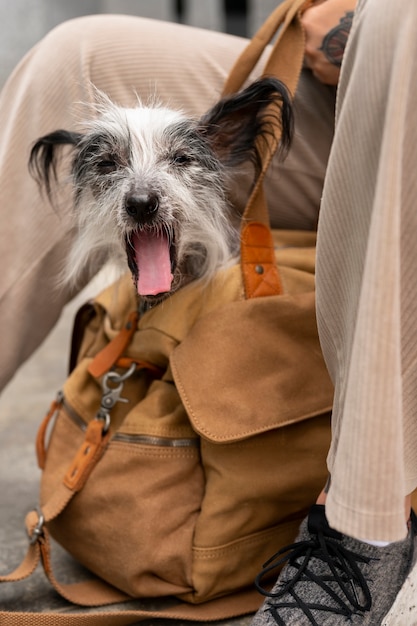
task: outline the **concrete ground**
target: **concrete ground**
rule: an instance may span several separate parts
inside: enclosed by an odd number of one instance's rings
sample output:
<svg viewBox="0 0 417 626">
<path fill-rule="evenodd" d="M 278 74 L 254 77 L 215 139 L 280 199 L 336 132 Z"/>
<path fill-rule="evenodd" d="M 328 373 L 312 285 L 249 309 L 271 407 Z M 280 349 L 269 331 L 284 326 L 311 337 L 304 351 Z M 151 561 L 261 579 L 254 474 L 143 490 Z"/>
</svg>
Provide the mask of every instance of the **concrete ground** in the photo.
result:
<svg viewBox="0 0 417 626">
<path fill-rule="evenodd" d="M 26 512 L 36 506 L 39 475 L 35 460 L 34 441 L 38 425 L 51 401 L 65 378 L 69 339 L 73 315 L 79 304 L 90 294 L 86 291 L 66 309 L 59 323 L 42 347 L 22 368 L 0 398 L 0 574 L 6 573 L 16 566 L 25 553 L 27 542 L 23 522 Z M 9 610 L 52 612 L 67 614 L 77 610 L 56 595 L 39 568 L 29 581 L 0 586 L 0 609 Z M 392 610 L 381 626 L 417 626 L 417 566 L 409 577 Z M 57 549 L 56 566 L 58 579 L 67 582 L 82 574 L 77 565 L 64 552 Z M 251 616 L 220 623 L 238 626 L 250 626 Z M 141 624 L 153 624 L 155 620 L 149 620 Z"/>
</svg>

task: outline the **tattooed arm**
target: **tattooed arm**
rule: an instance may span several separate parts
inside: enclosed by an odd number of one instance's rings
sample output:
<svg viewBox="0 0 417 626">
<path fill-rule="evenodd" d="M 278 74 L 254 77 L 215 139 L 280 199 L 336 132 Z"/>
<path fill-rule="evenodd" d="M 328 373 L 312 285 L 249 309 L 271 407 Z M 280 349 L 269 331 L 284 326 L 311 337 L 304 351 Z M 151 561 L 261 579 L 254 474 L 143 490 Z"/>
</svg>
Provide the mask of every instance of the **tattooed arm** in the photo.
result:
<svg viewBox="0 0 417 626">
<path fill-rule="evenodd" d="M 322 83 L 336 85 L 339 78 L 341 62 L 349 33 L 357 0 L 319 0 L 303 14 L 303 23 L 306 35 L 305 64 Z"/>
</svg>

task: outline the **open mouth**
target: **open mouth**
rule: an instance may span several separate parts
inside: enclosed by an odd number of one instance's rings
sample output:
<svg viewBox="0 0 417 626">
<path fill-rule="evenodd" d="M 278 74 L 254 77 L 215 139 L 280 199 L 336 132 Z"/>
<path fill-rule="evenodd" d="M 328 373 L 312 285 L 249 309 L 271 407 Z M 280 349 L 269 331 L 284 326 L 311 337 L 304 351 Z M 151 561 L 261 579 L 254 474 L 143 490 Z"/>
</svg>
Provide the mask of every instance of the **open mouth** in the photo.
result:
<svg viewBox="0 0 417 626">
<path fill-rule="evenodd" d="M 163 229 L 152 227 L 135 231 L 126 236 L 125 242 L 127 255 L 128 265 L 131 272 L 139 295 L 143 297 L 150 296 L 156 296 L 170 292 L 176 263 L 175 246 L 174 242 Z"/>
</svg>

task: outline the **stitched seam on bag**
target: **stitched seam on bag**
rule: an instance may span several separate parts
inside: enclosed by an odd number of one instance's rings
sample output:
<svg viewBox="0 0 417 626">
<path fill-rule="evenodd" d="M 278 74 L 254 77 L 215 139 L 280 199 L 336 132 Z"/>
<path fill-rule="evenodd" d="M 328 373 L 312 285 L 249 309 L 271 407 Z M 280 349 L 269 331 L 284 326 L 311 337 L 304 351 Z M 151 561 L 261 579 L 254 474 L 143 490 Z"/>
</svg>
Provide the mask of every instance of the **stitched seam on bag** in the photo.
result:
<svg viewBox="0 0 417 626">
<path fill-rule="evenodd" d="M 299 521 L 297 520 L 292 522 L 282 523 L 272 528 L 252 534 L 248 537 L 244 537 L 232 543 L 217 547 L 198 547 L 194 546 L 192 548 L 194 557 L 203 560 L 212 560 L 225 555 L 231 552 L 236 552 L 241 551 L 243 545 L 255 545 L 264 541 L 267 537 L 275 538 L 281 534 L 286 528 L 290 528 L 297 525 Z"/>
<path fill-rule="evenodd" d="M 281 295 L 281 292 L 277 290 L 276 280 L 274 280 L 275 276 L 275 266 L 267 268 L 266 273 L 262 277 L 262 278 L 257 285 L 252 284 L 252 297 L 261 297 L 265 295 L 264 290 L 267 288 L 268 292 L 267 296 L 274 295 Z M 263 267 L 267 266 L 266 262 Z M 269 279 L 272 277 L 272 280 Z"/>
<path fill-rule="evenodd" d="M 181 449 L 175 448 L 171 448 L 162 451 L 160 447 L 155 446 L 155 449 L 154 449 L 143 444 L 128 444 L 121 442 L 110 442 L 108 449 L 108 453 L 120 451 L 122 449 L 125 454 L 129 454 L 131 456 L 147 456 L 157 458 L 167 458 L 169 459 L 173 457 L 177 458 L 194 459 L 199 457 L 199 450 L 194 448 L 187 450 Z"/>
<path fill-rule="evenodd" d="M 195 413 L 191 408 L 183 387 L 180 381 L 177 381 L 177 386 L 181 389 L 182 393 L 183 401 L 189 415 L 192 416 L 194 424 L 196 425 L 198 432 L 216 442 L 231 442 L 251 436 L 265 433 L 273 430 L 300 423 L 300 422 L 326 414 L 331 411 L 332 405 L 317 408 L 313 413 L 309 413 L 300 417 L 272 423 L 262 429 L 252 429 L 240 432 L 238 435 L 229 435 L 221 436 L 214 433 L 201 426 L 201 424 Z"/>
<path fill-rule="evenodd" d="M 269 424 L 264 429 L 255 428 L 243 431 L 236 435 L 218 435 L 210 431 L 203 426 L 193 410 L 189 401 L 183 385 L 178 375 L 178 370 L 174 361 L 171 366 L 175 376 L 175 380 L 177 387 L 180 391 L 180 395 L 185 408 L 186 408 L 188 415 L 192 417 L 193 424 L 198 432 L 214 441 L 219 442 L 225 441 L 230 442 L 245 438 L 250 436 L 264 433 L 273 430 L 299 423 L 303 421 L 327 414 L 332 408 L 332 404 L 317 407 L 313 412 L 310 411 L 306 414 L 292 419 L 282 420 Z"/>
<path fill-rule="evenodd" d="M 238 435 L 220 436 L 198 426 L 199 432 L 214 442 L 225 442 L 229 443 L 255 435 L 259 435 L 267 433 L 267 432 L 300 423 L 307 420 L 323 415 L 323 416 L 330 412 L 332 408 L 330 404 L 329 406 L 319 410 L 315 413 L 295 418 L 291 420 L 268 424 L 268 426 L 262 429 L 254 429 L 240 432 Z M 196 425 L 199 425 L 199 420 L 195 419 Z"/>
</svg>

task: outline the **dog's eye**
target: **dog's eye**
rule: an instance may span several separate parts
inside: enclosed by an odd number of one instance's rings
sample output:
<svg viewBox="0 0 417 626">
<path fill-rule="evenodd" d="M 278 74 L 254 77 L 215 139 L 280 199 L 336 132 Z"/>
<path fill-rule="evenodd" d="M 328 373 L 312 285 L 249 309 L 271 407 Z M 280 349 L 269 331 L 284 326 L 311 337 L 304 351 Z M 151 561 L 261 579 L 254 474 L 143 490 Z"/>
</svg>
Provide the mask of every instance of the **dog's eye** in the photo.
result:
<svg viewBox="0 0 417 626">
<path fill-rule="evenodd" d="M 190 164 L 193 160 L 191 156 L 184 153 L 177 153 L 173 155 L 172 160 L 175 165 L 179 165 L 180 166 Z"/>
<path fill-rule="evenodd" d="M 110 173 L 116 170 L 117 169 L 117 165 L 115 161 L 116 160 L 108 159 L 103 159 L 97 163 L 98 168 L 100 172 L 100 173 L 105 174 Z"/>
</svg>

